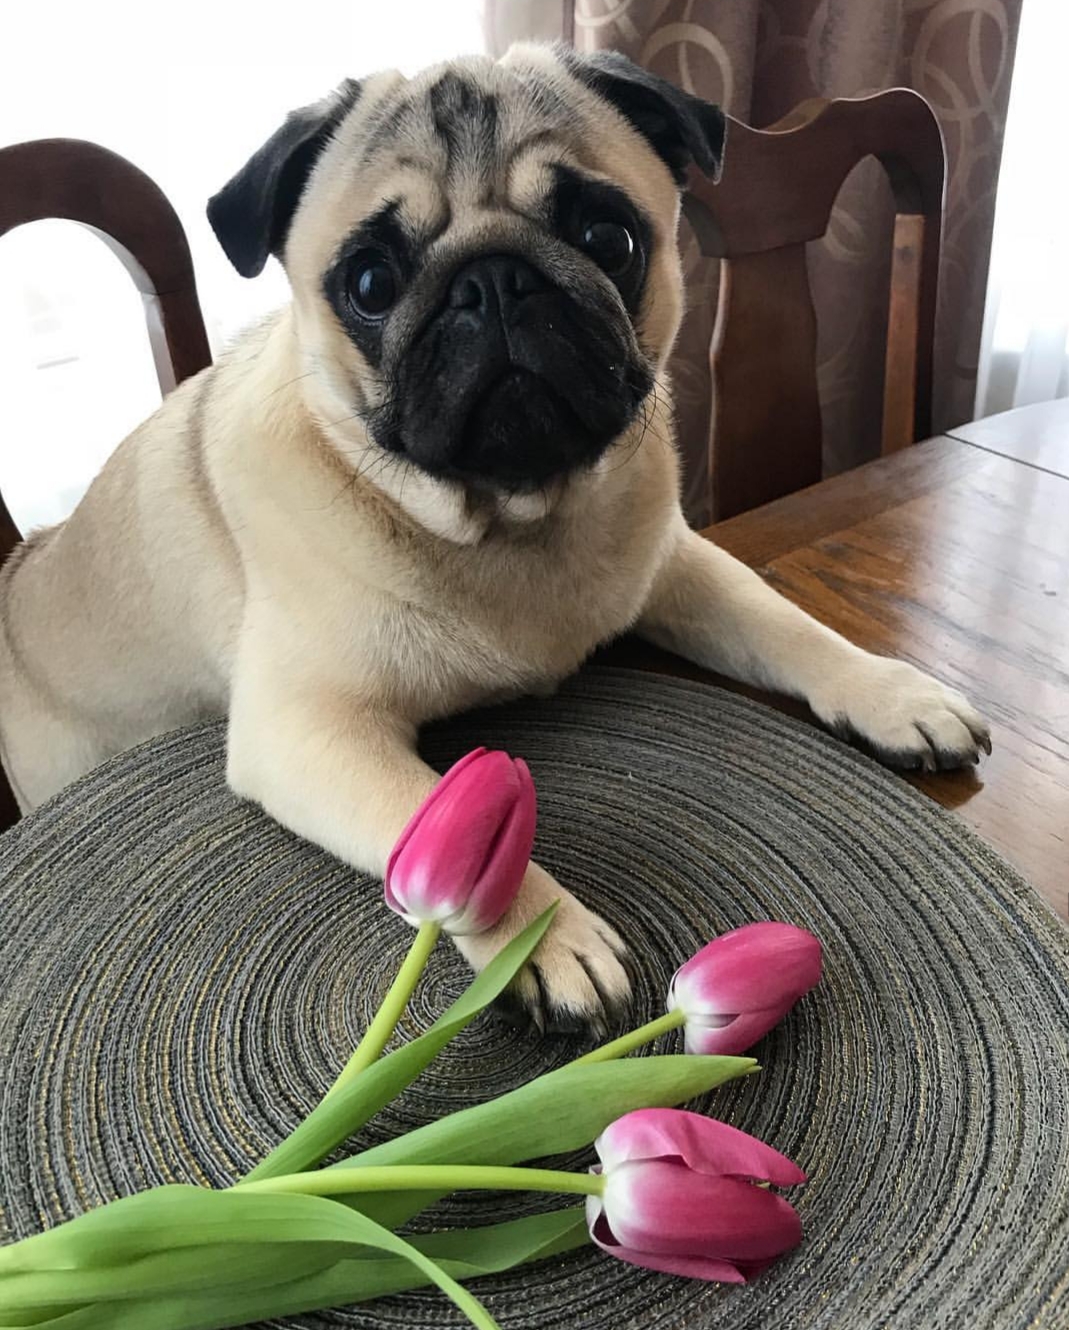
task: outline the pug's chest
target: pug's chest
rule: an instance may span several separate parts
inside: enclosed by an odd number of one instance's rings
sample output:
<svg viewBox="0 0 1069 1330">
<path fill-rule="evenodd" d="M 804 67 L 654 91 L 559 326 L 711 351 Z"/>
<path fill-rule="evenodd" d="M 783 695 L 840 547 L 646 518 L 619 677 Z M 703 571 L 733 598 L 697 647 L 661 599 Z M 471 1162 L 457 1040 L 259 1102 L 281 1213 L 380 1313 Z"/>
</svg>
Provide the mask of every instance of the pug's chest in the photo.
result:
<svg viewBox="0 0 1069 1330">
<path fill-rule="evenodd" d="M 399 675 L 421 681 L 421 697 L 410 699 L 423 719 L 523 693 L 546 694 L 576 669 L 598 645 L 626 630 L 639 615 L 648 590 L 647 580 L 627 559 L 610 565 L 516 568 L 476 582 L 419 609 L 410 606 L 394 640 L 401 650 Z M 418 659 L 422 667 L 413 673 L 403 665 Z"/>
</svg>

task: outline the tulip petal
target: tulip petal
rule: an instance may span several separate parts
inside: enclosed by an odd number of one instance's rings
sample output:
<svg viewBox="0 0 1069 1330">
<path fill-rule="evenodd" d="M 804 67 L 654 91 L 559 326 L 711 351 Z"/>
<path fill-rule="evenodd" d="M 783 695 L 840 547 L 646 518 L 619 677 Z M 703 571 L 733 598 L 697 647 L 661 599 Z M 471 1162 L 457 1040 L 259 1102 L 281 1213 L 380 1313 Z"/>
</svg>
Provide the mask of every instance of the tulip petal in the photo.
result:
<svg viewBox="0 0 1069 1330">
<path fill-rule="evenodd" d="M 642 1267 L 674 1275 L 727 1283 L 746 1283 L 746 1278 L 740 1269 L 729 1262 L 711 1258 L 637 1251 L 614 1243 L 605 1243 L 592 1234 L 593 1241 L 603 1250 L 620 1260 Z"/>
<path fill-rule="evenodd" d="M 607 1174 L 620 1165 L 638 1160 L 679 1159 L 698 1173 L 762 1180 L 782 1187 L 805 1182 L 805 1174 L 790 1160 L 762 1142 L 727 1124 L 684 1110 L 652 1108 L 633 1111 L 616 1120 L 595 1140 L 595 1148 Z"/>
<path fill-rule="evenodd" d="M 602 1201 L 604 1222 L 620 1245 L 635 1250 L 657 1254 L 699 1256 L 735 1262 L 770 1260 L 801 1243 L 801 1221 L 791 1204 L 773 1192 L 736 1179 L 698 1174 L 680 1163 L 645 1161 L 622 1165 L 608 1173 Z"/>
<path fill-rule="evenodd" d="M 671 1275 L 701 1279 L 708 1282 L 743 1283 L 748 1282 L 739 1268 L 728 1262 L 710 1258 L 634 1252 L 621 1247 L 610 1250 L 617 1258 L 633 1264 Z"/>
<path fill-rule="evenodd" d="M 479 932 L 497 922 L 514 899 L 531 852 L 536 812 L 533 783 L 526 765 L 501 752 L 478 749 L 450 768 L 410 821 L 390 856 L 384 882 L 385 903 L 413 923 L 434 919 L 453 933 Z"/>
<path fill-rule="evenodd" d="M 684 1029 L 684 1050 L 690 1054 L 719 1055 L 738 1055 L 749 1049 L 780 1021 L 790 1006 L 740 1014 L 731 1018 L 719 1017 L 706 1019 L 689 1014 Z"/>
<path fill-rule="evenodd" d="M 654 1270 L 681 1276 L 703 1279 L 707 1281 L 739 1284 L 752 1282 L 775 1263 L 778 1258 L 757 1262 L 730 1262 L 712 1258 L 683 1256 L 659 1253 L 644 1253 L 621 1247 L 597 1243 L 595 1238 L 596 1245 L 619 1259 Z"/>
<path fill-rule="evenodd" d="M 806 930 L 784 923 L 769 921 L 748 925 L 713 939 L 674 974 L 669 991 L 669 1008 L 681 1007 L 685 1012 L 732 1014 L 775 1008 L 785 1011 L 820 980 L 822 967 L 821 942 Z"/>
<path fill-rule="evenodd" d="M 494 811 L 482 800 L 476 801 L 470 796 L 469 778 L 460 781 L 444 779 L 423 804 L 395 847 L 388 861 L 384 882 L 385 902 L 394 910 L 418 921 L 424 919 L 444 919 L 466 900 L 478 873 L 482 850 L 480 826 Z"/>
<path fill-rule="evenodd" d="M 486 747 L 480 747 L 471 751 L 447 769 L 425 800 L 421 803 L 404 828 L 394 846 L 390 856 L 391 863 L 400 853 L 421 821 L 431 800 L 439 797 L 455 780 L 459 774 L 487 752 Z"/>
<path fill-rule="evenodd" d="M 454 934 L 483 931 L 497 923 L 515 896 L 515 890 L 503 892 L 500 885 L 521 881 L 530 859 L 537 820 L 537 802 L 534 784 L 527 766 L 521 759 L 512 760 L 513 801 L 492 842 L 484 860 L 479 881 L 469 896 L 462 918 L 449 926 Z"/>
</svg>

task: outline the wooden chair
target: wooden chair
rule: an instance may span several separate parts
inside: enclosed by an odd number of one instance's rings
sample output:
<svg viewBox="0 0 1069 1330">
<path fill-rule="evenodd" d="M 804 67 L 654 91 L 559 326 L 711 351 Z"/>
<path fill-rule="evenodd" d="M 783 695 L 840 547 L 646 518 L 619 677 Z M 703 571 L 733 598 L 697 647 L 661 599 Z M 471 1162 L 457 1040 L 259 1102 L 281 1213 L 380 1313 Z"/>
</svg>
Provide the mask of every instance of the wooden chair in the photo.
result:
<svg viewBox="0 0 1069 1330">
<path fill-rule="evenodd" d="M 717 185 L 694 172 L 683 204 L 704 254 L 721 259 L 719 303 L 710 351 L 713 397 L 708 455 L 713 517 L 716 522 L 821 480 L 822 426 L 817 384 L 817 326 L 806 266 L 806 244 L 827 232 L 834 202 L 847 175 L 863 159 L 873 155 L 886 169 L 896 206 L 883 408 L 882 452 L 892 452 L 931 435 L 932 362 L 940 243 L 946 168 L 942 135 L 933 111 L 921 96 L 904 88 L 859 99 L 808 100 L 767 130 L 756 130 L 734 120 L 729 121 L 723 176 Z"/>
<path fill-rule="evenodd" d="M 39 220 L 59 218 L 78 222 L 96 233 L 120 259 L 142 296 L 155 364 L 162 394 L 212 362 L 197 294 L 190 252 L 182 225 L 167 198 L 151 179 L 125 159 L 92 143 L 65 139 L 49 139 L 0 148 L 0 236 L 19 225 Z M 23 537 L 0 496 L 0 564 Z M 17 805 L 5 779 L 0 772 L 0 830 L 18 820 Z"/>
</svg>

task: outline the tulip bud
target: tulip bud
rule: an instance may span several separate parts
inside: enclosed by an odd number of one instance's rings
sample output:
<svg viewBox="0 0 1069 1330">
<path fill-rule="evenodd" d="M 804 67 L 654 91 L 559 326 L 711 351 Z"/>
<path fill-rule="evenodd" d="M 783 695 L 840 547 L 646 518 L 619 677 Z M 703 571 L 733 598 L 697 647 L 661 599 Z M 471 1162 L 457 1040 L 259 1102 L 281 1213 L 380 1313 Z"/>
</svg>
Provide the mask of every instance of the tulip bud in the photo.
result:
<svg viewBox="0 0 1069 1330">
<path fill-rule="evenodd" d="M 801 1223 L 792 1205 L 760 1184 L 790 1186 L 805 1182 L 805 1174 L 790 1160 L 744 1132 L 698 1114 L 674 1109 L 647 1109 L 631 1112 L 611 1124 L 594 1143 L 601 1163 L 591 1171 L 605 1175 L 604 1191 L 587 1199 L 587 1222 L 593 1242 L 623 1261 L 668 1273 L 733 1283 L 748 1282 L 775 1259 L 801 1242 Z"/>
<path fill-rule="evenodd" d="M 685 1016 L 685 1051 L 705 1055 L 734 1055 L 744 1052 L 773 1027 L 800 998 L 820 980 L 822 965 L 820 940 L 804 930 L 784 923 L 766 922 L 744 926 L 713 940 L 675 972 L 668 993 L 668 1010 L 680 1010 Z"/>
<path fill-rule="evenodd" d="M 470 753 L 450 768 L 408 822 L 390 856 L 385 877 L 385 903 L 411 923 L 436 922 L 453 935 L 484 932 L 498 921 L 515 898 L 531 855 L 536 821 L 536 795 L 527 764 L 502 752 L 480 748 Z"/>
</svg>

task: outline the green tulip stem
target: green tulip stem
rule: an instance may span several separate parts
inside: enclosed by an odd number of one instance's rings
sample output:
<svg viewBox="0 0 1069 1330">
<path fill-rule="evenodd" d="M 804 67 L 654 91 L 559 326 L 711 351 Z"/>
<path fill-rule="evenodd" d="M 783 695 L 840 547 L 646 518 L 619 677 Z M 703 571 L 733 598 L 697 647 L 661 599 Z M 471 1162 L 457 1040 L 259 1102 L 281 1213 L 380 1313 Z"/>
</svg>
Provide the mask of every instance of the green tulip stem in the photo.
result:
<svg viewBox="0 0 1069 1330">
<path fill-rule="evenodd" d="M 685 1023 L 685 1013 L 677 1008 L 618 1038 L 601 1046 L 574 1060 L 572 1065 L 587 1064 L 607 1061 L 623 1057 L 667 1032 L 682 1027 Z"/>
<path fill-rule="evenodd" d="M 447 1165 L 405 1165 L 356 1167 L 296 1173 L 242 1184 L 242 1192 L 279 1192 L 321 1196 L 387 1191 L 430 1190 L 442 1192 L 469 1190 L 535 1191 L 587 1195 L 602 1195 L 605 1185 L 604 1175 L 529 1168 L 451 1164 Z"/>
<path fill-rule="evenodd" d="M 416 987 L 441 933 L 441 924 L 432 920 L 420 923 L 407 955 L 372 1021 L 354 1052 L 326 1096 L 328 1099 L 378 1059 L 393 1034 L 406 1006 Z"/>
</svg>

